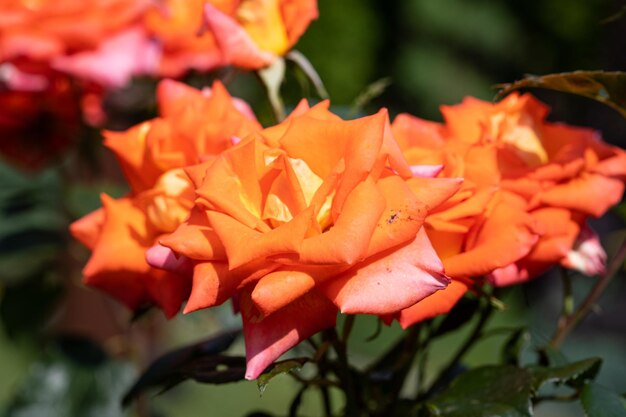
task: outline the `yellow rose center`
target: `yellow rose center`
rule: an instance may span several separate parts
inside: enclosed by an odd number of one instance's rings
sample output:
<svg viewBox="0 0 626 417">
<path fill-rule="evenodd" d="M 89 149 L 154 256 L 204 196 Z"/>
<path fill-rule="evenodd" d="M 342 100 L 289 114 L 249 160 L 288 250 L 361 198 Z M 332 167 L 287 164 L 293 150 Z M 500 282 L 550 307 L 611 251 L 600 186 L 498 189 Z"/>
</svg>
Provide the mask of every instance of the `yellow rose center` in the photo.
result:
<svg viewBox="0 0 626 417">
<path fill-rule="evenodd" d="M 548 155 L 538 134 L 531 116 L 525 113 L 509 113 L 501 112 L 494 115 L 490 118 L 490 124 L 491 137 L 514 151 L 518 157 L 531 167 L 542 165 L 548 162 Z"/>
<path fill-rule="evenodd" d="M 242 0 L 236 12 L 236 18 L 244 29 L 260 49 L 266 51 L 271 52 L 277 55 L 282 55 L 288 50 L 288 41 L 286 28 L 283 22 L 280 7 L 280 0 Z"/>
<path fill-rule="evenodd" d="M 313 172 L 305 161 L 301 159 L 286 157 L 290 167 L 296 179 L 307 207 L 309 207 L 316 193 L 323 183 L 323 180 Z M 263 214 L 264 219 L 269 220 L 271 226 L 276 227 L 281 224 L 292 220 L 294 216 L 289 206 L 293 206 L 288 200 L 294 197 L 288 194 L 274 192 L 270 191 L 266 198 Z M 324 202 L 317 212 L 316 219 L 322 230 L 328 227 L 332 222 L 330 214 L 333 195 L 332 193 L 325 198 Z M 265 155 L 265 163 L 268 167 L 272 162 L 278 158 L 278 155 L 270 153 Z M 284 187 L 279 187 L 278 190 L 284 190 Z"/>
<path fill-rule="evenodd" d="M 188 178 L 182 169 L 175 169 L 167 172 L 160 177 L 153 189 L 146 192 L 146 213 L 149 220 L 153 225 L 163 232 L 172 232 L 187 218 L 192 207 L 195 194 Z"/>
</svg>

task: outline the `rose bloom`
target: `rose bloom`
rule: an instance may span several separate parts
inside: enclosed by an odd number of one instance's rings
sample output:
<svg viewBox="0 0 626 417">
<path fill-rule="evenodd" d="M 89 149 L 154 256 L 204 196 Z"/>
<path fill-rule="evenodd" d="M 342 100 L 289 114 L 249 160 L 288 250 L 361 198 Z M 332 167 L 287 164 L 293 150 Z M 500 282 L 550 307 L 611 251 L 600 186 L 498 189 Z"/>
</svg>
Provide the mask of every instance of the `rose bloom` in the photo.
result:
<svg viewBox="0 0 626 417">
<path fill-rule="evenodd" d="M 460 180 L 413 182 L 411 169 L 403 158 L 390 130 L 386 111 L 356 120 L 344 121 L 327 111 L 328 102 L 324 102 L 308 110 L 300 108 L 285 122 L 249 136 L 236 146 L 223 152 L 215 162 L 186 170 L 194 184 L 197 197 L 190 218 L 173 233 L 160 238 L 160 243 L 175 254 L 148 257 L 153 265 L 170 268 L 169 262 L 186 258 L 194 264 L 192 292 L 184 312 L 215 306 L 233 297 L 242 316 L 247 358 L 246 378 L 253 379 L 283 353 L 304 339 L 335 324 L 337 309 L 346 314 L 389 314 L 408 307 L 447 285 L 448 278 L 422 227 L 429 208 L 438 206 L 459 188 Z"/>
<path fill-rule="evenodd" d="M 184 276 L 150 267 L 146 262 L 145 253 L 163 233 L 172 232 L 187 217 L 193 204 L 194 192 L 182 167 L 205 161 L 232 145 L 234 138 L 246 135 L 261 128 L 249 109 L 231 98 L 221 84 L 216 82 L 212 89 L 200 91 L 173 81 L 165 80 L 160 83 L 157 92 L 160 109 L 160 117 L 143 123 L 124 132 L 105 132 L 105 145 L 114 152 L 131 187 L 130 194 L 120 199 L 102 195 L 103 207 L 72 224 L 71 233 L 93 252 L 83 271 L 85 283 L 108 293 L 132 309 L 136 309 L 146 304 L 156 304 L 169 317 L 175 315 L 188 295 L 190 283 Z"/>
<path fill-rule="evenodd" d="M 589 216 L 599 217 L 620 200 L 623 193 L 626 174 L 626 154 L 623 150 L 603 143 L 597 132 L 590 129 L 545 122 L 548 108 L 530 95 L 512 94 L 500 102 L 493 104 L 470 98 L 455 106 L 442 106 L 445 123 L 441 124 L 426 121 L 407 115 L 401 115 L 394 121 L 393 128 L 406 157 L 412 163 L 445 165 L 441 177 L 462 176 L 466 179 L 461 190 L 427 219 L 427 231 L 453 282 L 446 290 L 433 295 L 411 310 L 404 311 L 398 318 L 404 327 L 431 316 L 434 311 L 447 312 L 465 292 L 467 285 L 465 278 L 486 275 L 496 285 L 508 285 L 527 281 L 559 263 L 591 275 L 602 272 L 605 256 L 596 236 L 584 223 Z M 473 211 L 470 202 L 478 197 L 484 199 Z M 481 203 L 485 209 L 479 213 Z"/>
<path fill-rule="evenodd" d="M 74 0 L 40 1 L 11 0 L 0 3 L 0 63 L 24 59 L 47 64 L 55 69 L 70 73 L 106 86 L 121 86 L 134 74 L 152 72 L 156 65 L 157 51 L 145 35 L 143 29 L 139 26 L 140 20 L 150 3 L 146 0 L 98 0 L 86 2 Z"/>
<path fill-rule="evenodd" d="M 284 55 L 297 41 L 307 28 L 310 22 L 318 16 L 316 0 L 167 0 L 153 7 L 146 14 L 144 21 L 145 28 L 154 38 L 159 40 L 162 50 L 160 72 L 167 76 L 179 76 L 188 69 L 207 70 L 221 66 L 230 65 L 250 69 L 257 69 L 268 65 L 278 56 Z"/>
</svg>

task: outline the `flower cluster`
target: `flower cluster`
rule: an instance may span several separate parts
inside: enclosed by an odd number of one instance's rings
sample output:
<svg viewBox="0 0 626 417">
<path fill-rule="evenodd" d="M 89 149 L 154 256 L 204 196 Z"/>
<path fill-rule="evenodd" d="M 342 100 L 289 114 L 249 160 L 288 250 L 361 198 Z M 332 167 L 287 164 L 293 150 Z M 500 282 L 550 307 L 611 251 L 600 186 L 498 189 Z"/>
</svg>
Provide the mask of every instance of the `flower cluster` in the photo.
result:
<svg viewBox="0 0 626 417">
<path fill-rule="evenodd" d="M 297 41 L 311 21 L 317 17 L 317 4 L 315 0 L 210 0 L 167 0 L 160 2 L 144 0 L 100 0 L 85 2 L 74 0 L 62 0 L 51 2 L 21 0 L 2 3 L 0 9 L 0 64 L 16 65 L 24 61 L 42 63 L 56 70 L 105 86 L 122 86 L 134 75 L 179 76 L 191 69 L 205 71 L 228 65 L 257 69 L 268 65 L 278 56 L 284 55 Z M 0 77 L 0 81 L 17 88 L 15 77 Z"/>
<path fill-rule="evenodd" d="M 33 125 L 41 124 L 35 116 L 57 111 L 61 107 L 82 110 L 84 121 L 93 126 L 102 126 L 106 118 L 101 101 L 107 89 L 125 86 L 133 76 L 140 75 L 155 77 L 183 77 L 189 70 L 208 71 L 229 65 L 250 69 L 259 69 L 269 65 L 293 46 L 317 14 L 317 0 L 166 0 L 162 1 L 138 0 L 97 0 L 93 1 L 61 0 L 52 2 L 19 0 L 0 3 L 0 102 L 13 104 L 32 116 L 27 119 L 19 116 L 15 121 L 4 122 L 10 115 L 1 115 L 0 134 L 12 138 L 15 131 L 30 131 Z M 31 150 L 33 141 L 21 140 L 3 142 L 0 151 L 10 159 L 31 168 L 38 168 L 49 155 L 56 155 L 80 125 L 81 118 L 77 117 L 70 126 L 66 113 L 57 118 L 63 122 L 64 138 L 56 136 L 56 125 L 50 132 L 43 129 L 38 143 L 46 152 Z M 2 109 L 5 114 L 14 111 Z M 54 153 L 47 152 L 52 145 Z"/>
<path fill-rule="evenodd" d="M 463 177 L 465 181 L 460 191 L 445 205 L 436 210 L 426 221 L 426 230 L 453 281 L 452 285 L 411 309 L 402 312 L 396 317 L 404 327 L 448 311 L 474 282 L 468 278 L 484 276 L 496 286 L 517 284 L 538 276 L 556 263 L 592 275 L 603 272 L 606 256 L 595 234 L 585 222 L 590 216 L 599 217 L 621 200 L 626 176 L 626 152 L 602 142 L 597 132 L 590 129 L 545 122 L 548 108 L 531 95 L 512 94 L 495 105 L 468 97 L 461 105 L 442 107 L 445 123 L 438 124 L 404 114 L 395 118 L 392 128 L 409 163 L 441 165 L 440 178 Z"/>
<path fill-rule="evenodd" d="M 469 98 L 459 106 L 443 107 L 444 125 L 400 114 L 391 125 L 386 110 L 355 120 L 343 120 L 329 111 L 327 101 L 310 107 L 303 101 L 284 122 L 262 129 L 245 103 L 231 98 L 220 83 L 201 92 L 172 81 L 162 81 L 158 91 L 161 116 L 120 133 L 106 132 L 106 144 L 116 155 L 131 186 L 131 194 L 118 200 L 103 195 L 103 208 L 72 224 L 72 233 L 94 252 L 84 271 L 86 283 L 106 291 L 133 309 L 147 302 L 159 306 L 171 318 L 185 301 L 185 313 L 232 301 L 242 317 L 247 357 L 247 378 L 255 378 L 279 356 L 304 339 L 335 324 L 337 313 L 378 315 L 387 322 L 397 319 L 403 327 L 448 311 L 469 288 L 487 280 L 498 286 L 526 282 L 556 263 L 592 274 L 602 272 L 605 256 L 585 219 L 601 215 L 622 197 L 626 175 L 626 152 L 603 143 L 593 130 L 545 122 L 547 108 L 530 95 L 512 95 L 496 105 Z"/>
</svg>

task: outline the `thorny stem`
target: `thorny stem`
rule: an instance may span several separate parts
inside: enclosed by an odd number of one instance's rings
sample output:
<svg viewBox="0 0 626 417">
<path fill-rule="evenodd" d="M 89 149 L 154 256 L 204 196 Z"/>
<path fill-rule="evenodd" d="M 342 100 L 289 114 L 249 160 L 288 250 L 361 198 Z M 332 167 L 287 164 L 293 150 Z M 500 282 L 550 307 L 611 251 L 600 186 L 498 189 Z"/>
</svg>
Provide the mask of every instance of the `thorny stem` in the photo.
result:
<svg viewBox="0 0 626 417">
<path fill-rule="evenodd" d="M 487 303 L 485 307 L 482 310 L 479 320 L 469 336 L 448 364 L 439 374 L 438 378 L 433 382 L 431 386 L 425 394 L 419 397 L 420 399 L 430 397 L 435 391 L 441 387 L 446 379 L 450 377 L 450 375 L 461 360 L 474 344 L 482 335 L 484 327 L 494 309 L 493 303 Z"/>
<path fill-rule="evenodd" d="M 598 280 L 594 286 L 576 310 L 570 314 L 562 316 L 558 323 L 557 330 L 549 345 L 553 348 L 558 349 L 569 334 L 589 312 L 593 307 L 598 298 L 602 295 L 608 285 L 615 276 L 626 259 L 626 239 L 622 244 L 606 271 Z"/>
</svg>

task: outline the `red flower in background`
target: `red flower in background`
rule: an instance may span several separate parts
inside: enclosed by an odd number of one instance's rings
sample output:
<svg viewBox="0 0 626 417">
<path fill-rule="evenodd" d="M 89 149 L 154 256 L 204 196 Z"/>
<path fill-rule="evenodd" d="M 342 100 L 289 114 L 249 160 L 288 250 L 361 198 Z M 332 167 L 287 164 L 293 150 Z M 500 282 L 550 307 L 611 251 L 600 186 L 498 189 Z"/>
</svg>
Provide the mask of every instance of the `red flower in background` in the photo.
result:
<svg viewBox="0 0 626 417">
<path fill-rule="evenodd" d="M 58 157 L 75 142 L 81 125 L 81 112 L 80 91 L 71 79 L 57 72 L 31 65 L 27 74 L 17 67 L 4 65 L 0 69 L 0 141 L 0 153 L 11 162 L 30 169 L 39 169 L 48 162 Z M 13 90 L 8 87 L 10 83 L 19 85 L 22 90 Z"/>
</svg>

